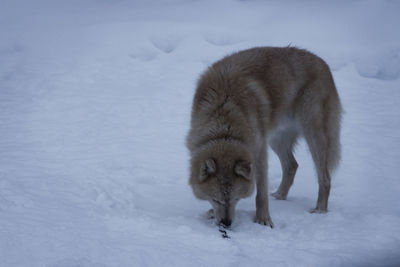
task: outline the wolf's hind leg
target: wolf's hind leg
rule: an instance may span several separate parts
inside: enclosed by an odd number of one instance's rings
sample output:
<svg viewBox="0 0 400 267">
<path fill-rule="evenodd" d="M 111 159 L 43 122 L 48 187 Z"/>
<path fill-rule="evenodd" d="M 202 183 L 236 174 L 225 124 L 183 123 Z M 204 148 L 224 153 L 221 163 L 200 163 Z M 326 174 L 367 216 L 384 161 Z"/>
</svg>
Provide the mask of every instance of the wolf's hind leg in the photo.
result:
<svg viewBox="0 0 400 267">
<path fill-rule="evenodd" d="M 310 111 L 303 119 L 303 132 L 311 153 L 315 166 L 317 172 L 319 188 L 317 204 L 315 208 L 310 211 L 312 213 L 323 213 L 327 212 L 329 195 L 331 186 L 331 174 L 339 162 L 340 154 L 340 144 L 339 140 L 341 107 L 336 92 L 332 90 L 330 97 L 320 103 L 319 109 L 314 108 L 314 112 Z"/>
<path fill-rule="evenodd" d="M 293 155 L 293 148 L 296 142 L 298 134 L 295 128 L 290 128 L 278 133 L 280 135 L 275 135 L 270 141 L 269 143 L 272 149 L 278 156 L 280 160 L 282 169 L 282 178 L 281 183 L 277 191 L 271 194 L 273 196 L 277 199 L 284 200 L 286 199 L 290 188 L 293 183 L 294 179 L 298 166 L 298 164 Z"/>
<path fill-rule="evenodd" d="M 311 213 L 322 213 L 327 212 L 328 200 L 330 191 L 331 183 L 331 178 L 330 173 L 328 169 L 327 162 L 327 157 L 328 149 L 326 140 L 326 136 L 325 136 L 318 131 L 311 132 L 305 133 L 305 137 L 307 141 L 316 169 L 318 178 L 319 189 L 318 194 L 318 198 L 316 206 L 314 209 L 310 210 Z"/>
</svg>

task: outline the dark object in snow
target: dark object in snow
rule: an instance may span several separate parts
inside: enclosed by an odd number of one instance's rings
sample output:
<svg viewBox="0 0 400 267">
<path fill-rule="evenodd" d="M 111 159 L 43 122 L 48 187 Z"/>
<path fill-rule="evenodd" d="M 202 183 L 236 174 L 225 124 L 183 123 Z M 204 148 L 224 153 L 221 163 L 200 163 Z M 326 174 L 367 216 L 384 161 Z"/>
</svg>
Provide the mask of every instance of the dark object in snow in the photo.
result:
<svg viewBox="0 0 400 267">
<path fill-rule="evenodd" d="M 219 228 L 219 232 L 223 233 L 222 234 L 222 237 L 225 238 L 230 238 L 230 235 L 229 237 L 225 229 L 226 227 L 222 225 L 220 225 Z"/>
</svg>

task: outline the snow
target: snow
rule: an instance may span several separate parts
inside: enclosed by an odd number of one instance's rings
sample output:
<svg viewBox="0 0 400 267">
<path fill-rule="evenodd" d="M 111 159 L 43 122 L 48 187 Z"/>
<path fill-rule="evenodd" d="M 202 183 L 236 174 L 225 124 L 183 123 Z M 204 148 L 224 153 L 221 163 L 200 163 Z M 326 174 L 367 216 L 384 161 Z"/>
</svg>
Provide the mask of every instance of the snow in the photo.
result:
<svg viewBox="0 0 400 267">
<path fill-rule="evenodd" d="M 395 1 L 213 1 L 165 0 L 161 1 L 95 0 L 2 0 L 0 11 L 0 266 L 50 266 L 54 267 L 93 266 L 400 266 L 400 184 L 398 168 L 400 156 L 400 38 L 396 32 L 400 25 L 400 3 Z M 195 199 L 188 184 L 189 157 L 183 142 L 189 127 L 191 103 L 197 78 L 208 65 L 228 53 L 255 46 L 286 46 L 290 44 L 311 50 L 325 59 L 331 67 L 345 111 L 342 132 L 343 155 L 340 167 L 334 175 L 328 214 L 309 214 L 317 199 L 317 184 L 311 158 L 303 141 L 297 148 L 296 157 L 300 166 L 287 201 L 270 199 L 271 215 L 276 228 L 272 229 L 252 223 L 255 210 L 254 196 L 239 203 L 229 239 L 223 239 L 217 227 L 205 217 L 210 204 Z M 279 160 L 270 152 L 269 161 L 270 192 L 278 187 L 281 174 Z"/>
</svg>

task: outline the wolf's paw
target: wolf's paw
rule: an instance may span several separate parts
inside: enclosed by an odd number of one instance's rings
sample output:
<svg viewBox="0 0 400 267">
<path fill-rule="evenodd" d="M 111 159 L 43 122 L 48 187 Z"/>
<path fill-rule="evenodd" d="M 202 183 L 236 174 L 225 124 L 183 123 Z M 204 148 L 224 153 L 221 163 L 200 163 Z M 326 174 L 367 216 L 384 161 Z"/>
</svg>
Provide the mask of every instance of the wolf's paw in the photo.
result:
<svg viewBox="0 0 400 267">
<path fill-rule="evenodd" d="M 207 219 L 211 220 L 215 218 L 215 216 L 214 209 L 209 209 L 211 210 L 207 211 L 206 216 Z"/>
<path fill-rule="evenodd" d="M 322 209 L 317 207 L 315 208 L 314 208 L 308 211 L 312 214 L 315 213 L 321 214 L 322 213 L 326 213 L 327 211 L 326 209 Z"/>
<path fill-rule="evenodd" d="M 271 195 L 277 199 L 280 200 L 286 200 L 287 196 L 282 194 L 281 192 L 277 191 L 271 194 Z"/>
<path fill-rule="evenodd" d="M 256 216 L 255 220 L 254 221 L 254 222 L 259 224 L 262 225 L 268 226 L 272 228 L 274 227 L 274 225 L 270 217 L 268 216 Z"/>
</svg>

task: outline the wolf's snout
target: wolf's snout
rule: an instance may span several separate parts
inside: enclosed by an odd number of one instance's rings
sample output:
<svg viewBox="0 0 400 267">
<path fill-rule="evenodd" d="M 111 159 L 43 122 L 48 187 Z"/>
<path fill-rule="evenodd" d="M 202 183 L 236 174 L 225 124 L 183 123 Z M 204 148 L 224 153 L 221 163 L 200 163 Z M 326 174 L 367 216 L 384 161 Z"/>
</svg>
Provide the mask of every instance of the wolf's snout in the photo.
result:
<svg viewBox="0 0 400 267">
<path fill-rule="evenodd" d="M 225 218 L 220 220 L 220 224 L 221 224 L 228 227 L 229 226 L 231 225 L 232 221 L 231 219 Z"/>
</svg>

